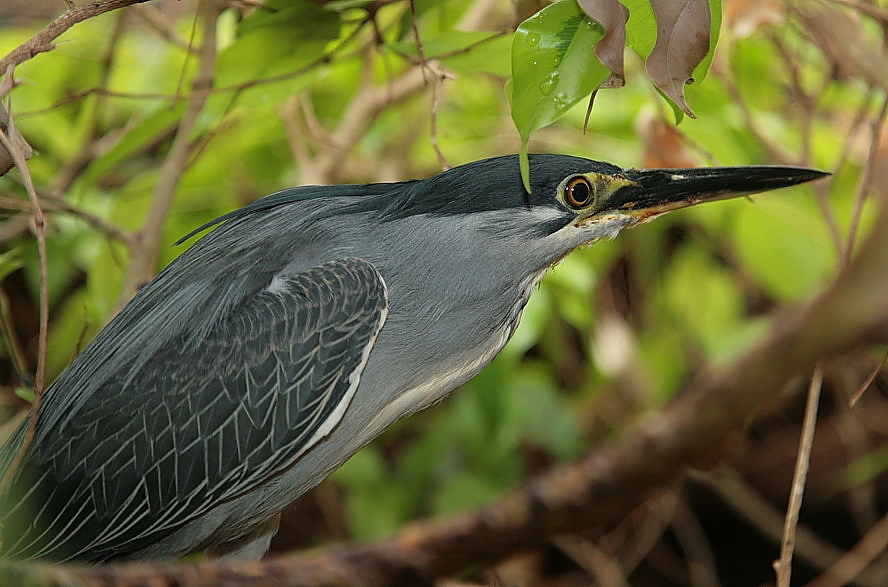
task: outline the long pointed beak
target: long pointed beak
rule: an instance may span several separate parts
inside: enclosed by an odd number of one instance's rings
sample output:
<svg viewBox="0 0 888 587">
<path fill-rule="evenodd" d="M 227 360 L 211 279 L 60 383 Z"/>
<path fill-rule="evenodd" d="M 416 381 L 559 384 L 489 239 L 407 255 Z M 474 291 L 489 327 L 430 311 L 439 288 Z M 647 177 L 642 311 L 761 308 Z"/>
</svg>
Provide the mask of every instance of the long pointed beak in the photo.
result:
<svg viewBox="0 0 888 587">
<path fill-rule="evenodd" d="M 814 169 L 786 166 L 747 166 L 743 167 L 722 167 L 677 169 L 625 170 L 615 182 L 615 189 L 600 202 L 599 211 L 620 211 L 636 217 L 640 223 L 663 213 L 704 202 L 726 199 L 795 185 L 826 177 L 828 173 Z"/>
</svg>

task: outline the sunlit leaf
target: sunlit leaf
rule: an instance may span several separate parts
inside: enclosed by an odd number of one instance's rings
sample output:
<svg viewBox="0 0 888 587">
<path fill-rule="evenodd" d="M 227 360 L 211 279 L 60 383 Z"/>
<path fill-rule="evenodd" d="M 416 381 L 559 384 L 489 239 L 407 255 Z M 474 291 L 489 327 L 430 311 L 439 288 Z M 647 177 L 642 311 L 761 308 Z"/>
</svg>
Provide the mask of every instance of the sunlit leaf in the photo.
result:
<svg viewBox="0 0 888 587">
<path fill-rule="evenodd" d="M 711 358 L 729 351 L 734 337 L 728 335 L 737 327 L 741 315 L 743 302 L 741 293 L 727 271 L 701 248 L 688 246 L 680 250 L 676 255 L 663 279 L 663 293 L 670 312 L 676 316 L 676 322 L 686 329 L 688 334 L 705 350 Z"/>
<path fill-rule="evenodd" d="M 606 79 L 610 71 L 600 63 L 591 50 L 603 35 L 601 27 L 583 14 L 574 0 L 562 0 L 545 8 L 521 24 L 515 34 L 512 46 L 512 116 L 522 141 L 526 143 L 532 132 L 557 120 L 574 105 L 586 97 Z"/>
<path fill-rule="evenodd" d="M 509 63 L 503 56 L 503 49 L 507 50 L 511 42 L 511 35 L 481 31 L 470 31 L 450 30 L 439 35 L 422 38 L 423 57 L 439 60 L 449 68 L 464 71 L 488 71 L 496 74 L 509 75 Z M 416 42 L 412 40 L 404 40 L 385 44 L 385 48 L 417 59 L 418 51 Z"/>
<path fill-rule="evenodd" d="M 642 58 L 646 58 L 654 46 L 657 35 L 657 27 L 655 15 L 648 0 L 620 0 L 629 9 L 629 17 L 626 23 L 626 43 L 632 50 Z"/>
<path fill-rule="evenodd" d="M 128 161 L 132 164 L 132 160 L 135 154 L 155 144 L 175 128 L 184 108 L 184 104 L 180 103 L 172 107 L 165 104 L 158 104 L 151 113 L 140 118 L 134 119 L 130 125 L 116 139 L 106 150 L 91 160 L 87 168 L 79 178 L 75 185 L 73 190 L 90 189 L 109 172 L 121 164 Z"/>
<path fill-rule="evenodd" d="M 23 266 L 24 262 L 21 257 L 21 247 L 15 247 L 0 254 L 0 280 L 4 279 L 9 274 Z"/>
<path fill-rule="evenodd" d="M 362 8 L 373 3 L 377 0 L 333 0 L 324 3 L 325 9 L 333 11 L 343 11 L 354 8 Z"/>
<path fill-rule="evenodd" d="M 432 506 L 434 512 L 439 515 L 452 514 L 481 506 L 489 502 L 502 493 L 502 487 L 479 475 L 470 473 L 462 473 L 448 478 L 441 489 L 435 496 Z"/>
<path fill-rule="evenodd" d="M 807 295 L 824 282 L 832 269 L 834 261 L 821 219 L 782 198 L 772 197 L 759 197 L 755 206 L 742 206 L 739 210 L 735 244 L 736 252 L 744 266 L 768 294 L 779 300 L 789 300 L 798 299 Z"/>
<path fill-rule="evenodd" d="M 263 4 L 263 9 L 255 11 L 241 23 L 236 40 L 220 53 L 217 59 L 215 85 L 219 88 L 225 88 L 260 78 L 296 71 L 317 59 L 322 55 L 327 43 L 336 38 L 339 31 L 340 19 L 338 14 L 312 2 L 293 2 L 289 0 L 272 0 Z"/>
<path fill-rule="evenodd" d="M 722 0 L 708 0 L 709 6 L 711 25 L 710 23 L 709 44 L 708 51 L 692 72 L 692 83 L 696 85 L 706 78 L 715 54 L 716 47 L 718 43 L 722 20 L 723 12 Z"/>
<path fill-rule="evenodd" d="M 33 388 L 23 387 L 16 387 L 14 390 L 14 394 L 21 399 L 29 403 L 33 403 L 35 395 Z"/>
<path fill-rule="evenodd" d="M 400 39 L 406 39 L 412 35 L 413 25 L 412 21 L 414 17 L 419 21 L 425 14 L 437 8 L 443 9 L 444 6 L 451 7 L 456 3 L 452 0 L 412 0 L 412 14 L 410 9 L 405 10 L 398 27 L 395 38 Z M 455 14 L 459 11 L 455 9 L 451 12 Z"/>
</svg>

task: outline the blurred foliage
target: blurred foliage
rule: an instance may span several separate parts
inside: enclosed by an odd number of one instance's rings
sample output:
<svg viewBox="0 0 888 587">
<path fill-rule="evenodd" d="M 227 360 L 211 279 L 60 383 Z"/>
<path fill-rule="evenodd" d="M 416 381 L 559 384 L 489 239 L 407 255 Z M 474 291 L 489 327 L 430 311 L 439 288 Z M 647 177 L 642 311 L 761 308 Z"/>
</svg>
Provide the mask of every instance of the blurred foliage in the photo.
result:
<svg viewBox="0 0 888 587">
<path fill-rule="evenodd" d="M 755 339 L 775 305 L 807 299 L 836 272 L 856 214 L 854 196 L 869 151 L 869 126 L 885 88 L 858 73 L 836 73 L 837 55 L 805 35 L 800 9 L 774 2 L 727 2 L 718 50 L 701 66 L 712 71 L 684 89 L 696 117 L 675 126 L 671 109 L 650 86 L 637 53 L 627 52 L 625 87 L 599 91 L 584 133 L 585 104 L 579 103 L 608 74 L 589 52 L 561 60 L 532 53 L 534 22 L 558 31 L 579 13 L 571 0 L 561 0 L 521 25 L 507 0 L 427 0 L 382 2 L 269 0 L 253 11 L 234 3 L 219 19 L 214 89 L 190 132 L 191 150 L 160 238 L 158 270 L 183 250 L 171 244 L 195 226 L 267 193 L 304 182 L 358 183 L 428 176 L 449 165 L 516 151 L 526 139 L 530 151 L 568 153 L 628 166 L 736 165 L 770 163 L 810 165 L 836 172 L 815 198 L 809 187 L 694 208 L 573 254 L 547 277 L 529 304 L 515 337 L 491 366 L 441 405 L 395 426 L 333 475 L 345 489 L 347 533 L 362 538 L 382 535 L 419 516 L 447 514 L 483 503 L 550 463 L 577 455 L 593 442 L 620 434 L 628 424 L 666 402 L 708 362 L 728 360 Z M 141 228 L 161 168 L 187 102 L 201 37 L 192 1 L 149 3 L 89 20 L 63 34 L 55 49 L 19 65 L 9 105 L 20 130 L 36 151 L 29 168 L 42 196 L 64 199 L 73 211 L 52 213 L 47 230 L 51 324 L 47 369 L 51 381 L 113 313 L 133 246 L 93 219 L 131 235 Z M 35 364 L 38 264 L 17 173 L 0 178 L 3 293 L 9 298 L 9 319 L 30 366 Z M 0 378 L 4 405 L 22 407 L 14 391 L 23 385 L 6 345 L 0 346 Z M 40 22 L 0 26 L 0 54 L 31 36 Z M 540 107 L 554 74 L 576 89 L 568 105 Z M 862 38 L 880 38 L 876 20 L 829 3 L 828 8 L 856 21 Z M 653 46 L 635 24 L 628 42 L 633 49 Z M 860 465 L 846 473 L 863 484 L 875 474 Z M 580 25 L 569 34 L 596 37 L 595 25 Z M 864 231 L 869 228 L 870 206 L 858 213 Z M 511 105 L 503 88 L 512 73 Z"/>
</svg>

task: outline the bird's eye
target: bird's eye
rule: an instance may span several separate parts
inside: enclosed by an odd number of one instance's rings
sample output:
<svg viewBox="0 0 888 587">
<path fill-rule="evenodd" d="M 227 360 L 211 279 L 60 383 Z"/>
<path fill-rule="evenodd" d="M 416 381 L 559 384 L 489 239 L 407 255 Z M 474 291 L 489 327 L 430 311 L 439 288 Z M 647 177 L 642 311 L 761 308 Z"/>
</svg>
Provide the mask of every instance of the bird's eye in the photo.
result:
<svg viewBox="0 0 888 587">
<path fill-rule="evenodd" d="M 568 181 L 564 188 L 564 200 L 567 205 L 575 209 L 583 208 L 591 202 L 593 198 L 593 192 L 592 187 L 587 179 L 583 177 L 577 177 Z"/>
</svg>

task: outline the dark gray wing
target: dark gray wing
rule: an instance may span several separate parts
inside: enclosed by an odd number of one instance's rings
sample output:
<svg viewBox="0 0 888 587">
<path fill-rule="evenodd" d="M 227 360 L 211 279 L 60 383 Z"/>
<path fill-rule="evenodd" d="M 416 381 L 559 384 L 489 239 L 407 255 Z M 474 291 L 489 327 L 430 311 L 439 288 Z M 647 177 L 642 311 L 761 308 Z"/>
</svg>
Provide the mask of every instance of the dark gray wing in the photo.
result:
<svg viewBox="0 0 888 587">
<path fill-rule="evenodd" d="M 59 430 L 36 448 L 5 498 L 2 522 L 2 549 L 7 556 L 101 560 L 123 556 L 160 539 L 219 504 L 245 493 L 288 467 L 339 422 L 358 385 L 360 375 L 388 310 L 385 285 L 377 270 L 365 260 L 351 259 L 331 262 L 289 277 L 276 276 L 266 288 L 242 302 L 219 321 L 197 347 L 187 345 L 187 332 L 143 364 L 136 373 L 118 372 Z"/>
</svg>

